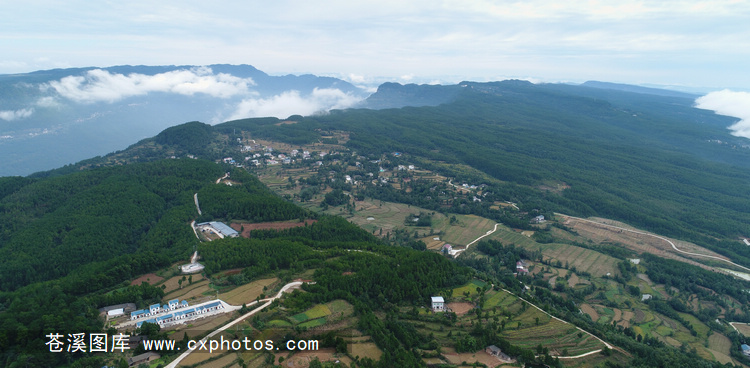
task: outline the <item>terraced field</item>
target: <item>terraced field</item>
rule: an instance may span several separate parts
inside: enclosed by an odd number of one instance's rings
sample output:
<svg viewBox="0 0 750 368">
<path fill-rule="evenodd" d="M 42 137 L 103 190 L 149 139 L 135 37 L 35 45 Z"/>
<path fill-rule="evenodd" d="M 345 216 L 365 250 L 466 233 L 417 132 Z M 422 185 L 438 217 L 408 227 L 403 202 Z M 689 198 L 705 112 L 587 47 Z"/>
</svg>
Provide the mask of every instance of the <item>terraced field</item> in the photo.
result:
<svg viewBox="0 0 750 368">
<path fill-rule="evenodd" d="M 465 285 L 452 290 L 452 298 L 464 298 L 467 291 L 470 298 L 477 295 L 477 287 L 482 288 L 487 284 L 483 282 L 478 280 L 473 280 Z"/>
<path fill-rule="evenodd" d="M 616 263 L 619 261 L 614 258 L 592 250 L 565 244 L 549 244 L 543 246 L 545 256 L 548 256 L 570 266 L 574 266 L 580 271 L 590 272 L 593 276 L 598 277 L 604 276 L 608 273 L 614 275 L 617 271 Z"/>
<path fill-rule="evenodd" d="M 552 319 L 547 323 L 543 323 L 538 326 L 532 325 L 527 328 L 523 328 L 516 330 L 505 330 L 503 335 L 519 346 L 532 349 L 540 344 L 550 349 L 550 353 L 554 355 L 561 355 L 566 348 L 569 356 L 577 355 L 603 348 L 603 344 L 589 335 L 584 333 L 579 334 L 579 330 L 575 326 Z"/>
<path fill-rule="evenodd" d="M 498 307 L 506 307 L 518 300 L 516 297 L 508 293 L 503 291 L 496 292 L 488 293 L 488 297 L 484 305 L 484 309 L 490 309 Z"/>
<path fill-rule="evenodd" d="M 350 304 L 342 300 L 335 300 L 326 304 L 318 304 L 302 313 L 297 314 L 289 317 L 289 321 L 293 324 L 309 328 L 316 327 L 325 324 L 330 319 L 345 317 L 353 314 L 354 310 Z"/>
<path fill-rule="evenodd" d="M 226 292 L 219 294 L 219 298 L 232 305 L 241 305 L 244 303 L 250 303 L 263 293 L 264 293 L 263 288 L 266 287 L 270 289 L 274 284 L 278 282 L 278 278 L 270 278 L 255 281 L 235 288 Z"/>
<path fill-rule="evenodd" d="M 460 225 L 449 226 L 445 229 L 445 233 L 442 240 L 451 244 L 458 245 L 465 245 L 471 242 L 488 231 L 493 229 L 495 222 L 488 219 L 473 215 L 456 215 Z"/>
<path fill-rule="evenodd" d="M 290 319 L 296 324 L 301 323 L 306 321 L 323 317 L 327 316 L 331 314 L 331 312 L 327 305 L 323 304 L 319 304 L 308 310 L 304 312 L 290 317 Z"/>
<path fill-rule="evenodd" d="M 725 336 L 721 334 L 715 333 L 708 338 L 709 350 L 713 355 L 716 360 L 723 364 L 730 363 L 734 363 L 734 360 L 730 356 L 730 350 L 732 345 L 730 340 Z"/>
</svg>

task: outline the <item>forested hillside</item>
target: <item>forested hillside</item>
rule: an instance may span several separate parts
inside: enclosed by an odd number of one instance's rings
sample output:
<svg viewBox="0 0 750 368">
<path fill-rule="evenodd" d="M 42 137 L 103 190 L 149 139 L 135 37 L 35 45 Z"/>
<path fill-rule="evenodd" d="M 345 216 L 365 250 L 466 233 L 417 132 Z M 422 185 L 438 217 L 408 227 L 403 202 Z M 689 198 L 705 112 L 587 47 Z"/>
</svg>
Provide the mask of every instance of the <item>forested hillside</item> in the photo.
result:
<svg viewBox="0 0 750 368">
<path fill-rule="evenodd" d="M 739 242 L 719 240 L 748 236 L 746 224 L 750 222 L 750 148 L 742 139 L 730 136 L 726 129 L 731 119 L 692 107 L 692 100 L 681 97 L 649 95 L 605 89 L 563 85 L 535 85 L 520 80 L 491 83 L 466 83 L 454 100 L 436 107 L 407 107 L 399 109 L 335 111 L 328 115 L 301 118 L 297 123 L 272 130 L 263 122 L 258 126 L 254 120 L 235 121 L 216 126 L 220 131 L 225 126 L 245 129 L 258 136 L 292 143 L 295 131 L 345 131 L 351 133 L 346 146 L 360 154 L 380 155 L 385 152 L 403 152 L 433 162 L 468 165 L 500 181 L 539 188 L 547 183 L 564 183 L 566 189 L 558 193 L 536 191 L 533 202 L 545 210 L 585 216 L 599 216 L 617 219 L 648 230 L 696 242 L 750 265 L 750 250 Z M 528 203 L 515 197 L 509 192 L 506 200 Z M 442 168 L 444 175 L 457 176 L 455 172 Z"/>
<path fill-rule="evenodd" d="M 0 366 L 100 366 L 112 361 L 98 354 L 43 354 L 45 332 L 101 332 L 104 327 L 95 308 L 132 301 L 140 307 L 164 301 L 166 285 L 129 284 L 139 276 L 156 271 L 176 278 L 175 262 L 185 262 L 196 247 L 205 266 L 205 297 L 263 279 L 287 282 L 299 277 L 314 280 L 247 325 L 242 335 L 305 338 L 320 336 L 305 329 L 327 323 L 319 318 L 292 326 L 292 317 L 334 302 L 351 306 L 351 314 L 324 327 L 335 330 L 325 338 L 341 353 L 339 329 L 357 329 L 383 355 L 355 360 L 358 367 L 424 366 L 446 346 L 456 353 L 475 352 L 493 343 L 525 363 L 561 366 L 542 346 L 530 345 L 537 333 L 562 333 L 554 339 L 575 340 L 569 347 L 589 352 L 599 346 L 593 335 L 615 344 L 615 352 L 605 348 L 588 362 L 610 367 L 634 354 L 637 366 L 718 366 L 707 352 L 711 334 L 735 360 L 742 338 L 721 323 L 747 320 L 745 285 L 713 271 L 645 254 L 637 267 L 628 260 L 638 254 L 624 245 L 592 242 L 560 222 L 544 226 L 529 220 L 543 214 L 551 223 L 555 212 L 620 220 L 637 228 L 698 244 L 748 267 L 750 251 L 738 238 L 750 232 L 750 149 L 725 131 L 727 119 L 693 108 L 686 97 L 650 95 L 610 89 L 509 81 L 433 88 L 387 86 L 380 92 L 411 96 L 439 106 L 377 110 L 356 109 L 315 116 L 237 120 L 214 126 L 194 121 L 174 127 L 119 152 L 32 176 L 0 179 Z M 218 239 L 202 245 L 189 225 L 194 222 L 221 220 L 237 226 L 263 224 L 246 238 Z M 320 213 L 348 215 L 351 222 L 358 211 L 387 211 L 386 206 L 409 212 L 391 221 L 401 227 L 384 232 L 363 219 L 365 230 L 344 219 Z M 464 245 L 481 235 L 496 232 L 497 240 L 482 241 L 454 262 L 445 248 L 427 248 L 425 241 L 443 241 L 446 229 L 462 233 L 450 242 Z M 436 315 L 420 309 L 436 294 L 471 307 L 466 315 Z M 573 266 L 559 260 L 561 249 L 573 249 L 602 264 Z M 585 304 L 600 311 L 619 309 L 620 317 L 598 320 L 582 312 Z M 624 313 L 639 309 L 664 322 L 660 331 L 643 318 L 631 317 L 626 325 Z M 538 263 L 533 275 L 517 271 L 518 260 Z M 550 315 L 566 319 L 572 330 L 559 330 Z M 641 291 L 664 290 L 655 300 L 642 299 Z M 542 309 L 532 309 L 511 293 L 519 294 Z M 557 347 L 557 357 L 568 355 L 566 342 Z M 258 174 L 282 196 L 271 191 L 254 173 Z M 694 349 L 705 340 L 707 349 Z M 196 193 L 203 214 L 196 209 Z M 274 329 L 263 328 L 276 320 Z"/>
<path fill-rule="evenodd" d="M 178 260 L 187 258 L 198 242 L 188 223 L 198 217 L 192 193 L 199 192 L 206 219 L 265 221 L 299 219 L 317 216 L 274 195 L 254 177 L 240 169 L 229 169 L 234 186 L 214 182 L 224 174 L 226 167 L 201 160 L 179 159 L 96 169 L 39 179 L 2 179 L 2 288 L 0 298 L 0 366 L 49 366 L 102 364 L 108 357 L 77 353 L 50 354 L 45 347 L 44 333 L 100 333 L 103 327 L 96 308 L 119 303 L 133 302 L 142 307 L 164 296 L 164 290 L 146 284 L 129 286 L 127 281 L 139 275 L 166 267 Z M 435 254 L 413 252 L 408 249 L 388 247 L 375 237 L 342 219 L 323 217 L 312 226 L 259 235 L 257 239 L 224 239 L 199 247 L 209 276 L 230 268 L 243 268 L 242 281 L 281 271 L 296 272 L 318 267 L 321 282 L 309 296 L 295 299 L 297 309 L 314 302 L 344 298 L 357 305 L 358 310 L 376 320 L 371 310 L 386 302 L 404 305 L 419 301 L 441 289 L 465 282 L 470 272 Z M 399 360 L 415 366 L 418 359 L 403 346 L 390 330 L 375 322 L 366 329 L 393 345 L 393 355 L 380 364 L 390 365 Z M 354 283 L 340 278 L 340 267 L 361 269 Z M 414 278 L 425 269 L 432 273 Z M 332 264 L 326 260 L 342 258 Z"/>
</svg>

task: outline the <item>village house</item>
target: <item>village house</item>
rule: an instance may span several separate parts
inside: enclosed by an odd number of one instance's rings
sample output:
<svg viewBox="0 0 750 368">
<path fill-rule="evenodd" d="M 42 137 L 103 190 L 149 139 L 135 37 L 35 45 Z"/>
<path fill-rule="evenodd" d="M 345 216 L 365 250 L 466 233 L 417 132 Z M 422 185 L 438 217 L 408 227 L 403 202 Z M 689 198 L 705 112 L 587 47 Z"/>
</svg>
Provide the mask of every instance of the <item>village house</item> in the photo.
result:
<svg viewBox="0 0 750 368">
<path fill-rule="evenodd" d="M 433 296 L 432 298 L 431 296 L 432 308 L 433 312 L 443 312 L 445 311 L 444 306 L 444 302 L 445 304 L 444 298 L 440 296 Z"/>
<path fill-rule="evenodd" d="M 148 352 L 146 353 L 134 356 L 128 359 L 128 366 L 131 367 L 137 366 L 141 364 L 147 364 L 152 361 L 159 359 L 160 355 L 156 353 L 152 352 Z"/>
<path fill-rule="evenodd" d="M 505 353 L 504 354 L 500 348 L 494 345 L 489 345 L 485 350 L 486 353 L 492 356 L 499 358 L 501 360 L 506 361 L 510 361 L 513 359 Z"/>
<path fill-rule="evenodd" d="M 516 265 L 516 271 L 518 275 L 525 274 L 529 273 L 529 269 L 528 271 L 527 266 L 522 260 L 520 261 L 518 261 Z"/>
</svg>

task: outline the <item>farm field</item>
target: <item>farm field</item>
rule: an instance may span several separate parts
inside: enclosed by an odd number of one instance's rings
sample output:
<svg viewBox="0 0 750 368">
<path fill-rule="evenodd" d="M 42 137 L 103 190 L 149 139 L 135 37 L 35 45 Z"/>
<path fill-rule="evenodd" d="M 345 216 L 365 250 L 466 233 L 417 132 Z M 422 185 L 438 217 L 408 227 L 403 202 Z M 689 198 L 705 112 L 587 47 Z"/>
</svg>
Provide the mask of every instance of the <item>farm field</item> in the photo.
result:
<svg viewBox="0 0 750 368">
<path fill-rule="evenodd" d="M 482 350 L 472 353 L 456 353 L 454 349 L 447 348 L 443 350 L 443 354 L 451 364 L 461 365 L 464 361 L 469 364 L 473 364 L 476 362 L 486 365 L 488 367 L 502 367 L 504 363 L 495 357 L 491 356 Z"/>
<path fill-rule="evenodd" d="M 466 298 L 465 293 L 468 293 L 469 298 L 473 297 L 477 295 L 477 288 L 482 288 L 487 284 L 479 280 L 473 280 L 465 285 L 452 290 L 452 298 Z"/>
<path fill-rule="evenodd" d="M 329 321 L 338 318 L 343 318 L 352 314 L 354 310 L 350 304 L 342 300 L 335 300 L 325 304 L 318 304 L 302 313 L 294 315 L 288 318 L 293 325 L 310 328 L 317 327 L 323 325 Z"/>
<path fill-rule="evenodd" d="M 174 276 L 162 282 L 165 287 L 164 292 L 168 294 L 180 288 L 179 284 L 179 280 L 182 279 L 183 275 L 177 275 L 179 276 Z M 192 276 L 193 285 L 205 279 L 201 274 L 193 274 L 186 277 Z M 183 290 L 189 286 L 191 286 L 186 278 L 182 285 Z"/>
<path fill-rule="evenodd" d="M 142 282 L 146 282 L 152 285 L 159 284 L 157 283 L 161 282 L 164 278 L 157 275 L 153 273 L 149 273 L 139 277 L 134 280 L 129 284 L 132 285 L 141 285 Z"/>
<path fill-rule="evenodd" d="M 264 293 L 263 288 L 266 287 L 269 291 L 277 284 L 278 280 L 277 278 L 265 279 L 257 280 L 247 284 L 239 286 L 231 290 L 219 294 L 219 298 L 232 305 L 241 305 L 244 303 L 249 303 L 253 301 L 263 293 Z"/>
<path fill-rule="evenodd" d="M 354 343 L 348 344 L 348 351 L 351 356 L 367 357 L 377 361 L 383 353 L 377 346 L 374 342 L 364 342 L 360 343 Z"/>
<path fill-rule="evenodd" d="M 646 232 L 616 221 L 606 219 L 592 218 L 588 220 L 600 223 L 583 221 L 563 215 L 557 214 L 563 224 L 573 229 L 582 237 L 598 244 L 605 242 L 617 244 L 639 253 L 648 252 L 663 257 L 676 260 L 711 270 L 711 266 L 705 264 L 705 259 L 689 257 L 674 251 L 668 242 L 650 235 L 638 234 L 633 232 L 617 229 L 603 224 L 610 225 L 646 233 Z M 690 252 L 726 258 L 714 252 L 691 243 L 670 239 L 679 249 Z"/>
<path fill-rule="evenodd" d="M 183 284 L 182 289 L 176 289 L 166 295 L 164 300 L 169 300 L 173 299 L 186 300 L 193 304 L 203 299 L 207 296 L 206 294 L 214 291 L 210 288 L 208 280 L 203 279 L 197 282 L 194 281 L 192 285 L 190 285 L 185 282 Z"/>
<path fill-rule="evenodd" d="M 362 201 L 355 202 L 355 210 L 354 215 L 348 217 L 349 220 L 370 232 L 375 231 L 375 235 L 380 235 L 380 229 L 382 229 L 382 235 L 393 231 L 394 229 L 406 227 L 403 222 L 409 214 L 431 213 L 432 211 L 417 207 L 391 202 L 385 202 L 373 199 L 366 199 Z M 433 227 L 436 222 L 446 222 L 441 220 L 446 217 L 436 212 L 433 218 Z M 408 228 L 413 231 L 429 232 L 429 227 L 413 227 Z"/>
<path fill-rule="evenodd" d="M 535 326 L 532 320 L 530 324 L 523 324 L 521 329 L 513 330 L 506 329 L 502 335 L 514 342 L 515 345 L 527 348 L 533 348 L 541 344 L 549 349 L 551 355 L 564 355 L 564 351 L 567 350 L 567 355 L 572 356 L 583 354 L 592 351 L 604 348 L 603 344 L 593 337 L 587 334 L 583 333 L 579 335 L 580 330 L 570 324 L 564 323 L 554 319 L 549 319 L 549 322 Z M 530 327 L 522 328 L 527 325 Z M 514 326 L 511 322 L 510 326 Z M 534 309 L 539 314 L 538 310 Z"/>
<path fill-rule="evenodd" d="M 498 226 L 497 230 L 491 235 L 485 239 L 491 239 L 499 241 L 504 244 L 514 244 L 517 246 L 523 247 L 530 250 L 537 250 L 541 248 L 541 244 L 537 243 L 532 239 L 524 235 L 520 232 L 515 231 L 505 226 Z"/>
<path fill-rule="evenodd" d="M 708 337 L 708 347 L 714 358 L 721 363 L 725 364 L 728 363 L 736 364 L 736 361 L 730 357 L 731 341 L 725 336 L 721 334 L 715 333 Z"/>
<path fill-rule="evenodd" d="M 238 359 L 238 355 L 234 352 L 225 353 L 217 359 L 206 361 L 206 360 L 213 358 L 220 355 L 210 355 L 206 354 L 206 359 L 204 359 L 202 363 L 197 366 L 199 368 L 223 368 L 229 366 L 233 363 Z M 189 357 L 198 353 L 193 353 Z M 188 361 L 187 360 L 182 362 Z"/>
<path fill-rule="evenodd" d="M 285 361 L 281 364 L 283 367 L 294 368 L 298 368 L 309 367 L 311 361 L 312 361 L 316 358 L 321 362 L 332 362 L 339 361 L 347 365 L 351 364 L 351 360 L 346 356 L 342 354 L 336 354 L 334 349 L 329 348 L 326 348 L 315 351 L 301 352 L 297 352 L 291 355 L 287 353 L 281 353 L 275 354 L 277 363 L 279 357 L 284 357 Z"/>
<path fill-rule="evenodd" d="M 496 222 L 488 219 L 473 215 L 456 215 L 459 224 L 445 227 L 442 240 L 453 245 L 465 245 L 471 242 L 488 231 L 493 229 Z"/>
<path fill-rule="evenodd" d="M 542 247 L 545 256 L 559 261 L 572 267 L 575 266 L 577 270 L 587 272 L 596 277 L 601 277 L 609 273 L 613 275 L 617 273 L 617 269 L 616 265 L 618 260 L 612 257 L 593 250 L 587 249 L 566 244 L 546 244 Z"/>
<path fill-rule="evenodd" d="M 731 322 L 732 326 L 739 331 L 742 335 L 746 336 L 750 336 L 750 324 L 734 322 Z"/>
<path fill-rule="evenodd" d="M 311 225 L 318 220 L 305 220 L 304 222 L 298 221 L 290 221 L 268 222 L 257 223 L 239 222 L 234 222 L 230 224 L 233 229 L 241 233 L 241 237 L 249 238 L 252 230 L 280 230 Z"/>
</svg>

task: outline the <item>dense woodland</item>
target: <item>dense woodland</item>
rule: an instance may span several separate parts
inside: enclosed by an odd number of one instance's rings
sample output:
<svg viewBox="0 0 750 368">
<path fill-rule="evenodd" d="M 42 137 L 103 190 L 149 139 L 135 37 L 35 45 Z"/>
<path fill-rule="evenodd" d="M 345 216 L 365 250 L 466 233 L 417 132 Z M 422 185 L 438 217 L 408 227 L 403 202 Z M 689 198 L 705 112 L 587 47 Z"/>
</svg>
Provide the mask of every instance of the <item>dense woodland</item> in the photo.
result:
<svg viewBox="0 0 750 368">
<path fill-rule="evenodd" d="M 476 277 L 517 293 L 523 290 L 519 280 L 533 287 L 526 297 L 549 312 L 594 333 L 630 353 L 634 359 L 624 365 L 638 367 L 664 366 L 713 367 L 719 364 L 702 360 L 693 352 L 674 349 L 656 339 L 610 325 L 596 323 L 581 315 L 575 304 L 596 290 L 556 290 L 539 278 L 512 275 L 516 260 L 541 258 L 540 254 L 490 240 L 476 245 L 482 256 L 452 261 L 410 238 L 408 232 L 383 240 L 342 219 L 315 214 L 277 196 L 244 169 L 184 158 L 188 154 L 214 160 L 238 152 L 233 143 L 245 133 L 298 145 L 322 139 L 319 131 L 350 131 L 347 148 L 372 157 L 398 151 L 428 169 L 456 179 L 486 185 L 484 202 L 455 197 L 445 184 L 413 182 L 397 190 L 390 186 L 372 185 L 351 195 L 404 203 L 449 214 L 478 214 L 519 229 L 530 228 L 528 218 L 488 208 L 493 201 L 513 201 L 527 214 L 565 214 L 613 218 L 650 231 L 695 242 L 750 266 L 750 250 L 736 240 L 750 222 L 749 151 L 741 146 L 718 146 L 707 140 L 726 137 L 725 120 L 694 109 L 681 97 L 648 97 L 569 86 L 544 86 L 515 81 L 469 85 L 458 90 L 433 92 L 452 101 L 437 107 L 336 111 L 324 116 L 290 118 L 298 123 L 280 125 L 275 118 L 238 120 L 213 127 L 196 122 L 174 127 L 115 157 L 132 154 L 128 162 L 151 161 L 111 167 L 107 157 L 24 178 L 0 178 L 0 366 L 83 366 L 102 363 L 99 358 L 75 354 L 43 354 L 45 332 L 101 332 L 96 308 L 129 301 L 142 306 L 163 298 L 163 290 L 147 285 L 129 285 L 128 280 L 186 259 L 197 246 L 209 276 L 218 276 L 224 270 L 242 268 L 242 272 L 224 281 L 239 285 L 269 274 L 283 277 L 314 268 L 313 284 L 282 302 L 291 311 L 302 311 L 315 304 L 342 298 L 354 306 L 361 330 L 372 338 L 384 354 L 380 362 L 360 361 L 362 367 L 425 366 L 417 352 L 430 344 L 400 312 Z M 718 311 L 706 308 L 695 312 L 685 306 L 692 293 L 721 306 L 724 301 L 714 291 L 746 304 L 748 285 L 722 275 L 646 254 L 644 262 L 649 278 L 679 290 L 671 300 L 651 300 L 647 306 L 695 331 L 680 313 L 690 313 L 716 331 L 725 328 L 713 322 Z M 188 226 L 192 220 L 262 221 L 318 219 L 313 224 L 280 231 L 254 230 L 250 239 L 224 239 L 201 245 Z M 474 331 L 454 341 L 457 351 L 473 351 L 494 343 L 529 364 L 556 366 L 560 363 L 540 353 L 518 348 L 497 335 L 498 326 L 476 324 Z M 305 179 L 311 197 L 328 185 L 333 189 L 323 199 L 326 207 L 348 204 L 343 172 L 333 172 L 334 182 L 322 171 Z M 635 273 L 625 260 L 615 281 L 625 284 Z M 549 183 L 564 183 L 565 189 L 556 192 L 539 188 Z M 727 317 L 743 321 L 749 314 L 746 308 Z M 214 181 L 229 171 L 232 187 Z M 192 194 L 197 192 L 204 215 L 198 216 Z M 730 334 L 735 355 L 742 337 Z M 553 241 L 548 232 L 535 237 L 539 243 Z M 612 249 L 611 255 L 624 260 L 626 255 Z M 462 171 L 456 163 L 479 170 Z M 174 155 L 180 159 L 155 160 Z"/>
<path fill-rule="evenodd" d="M 436 107 L 407 107 L 400 109 L 334 111 L 328 115 L 301 118 L 298 123 L 271 128 L 272 122 L 250 119 L 231 122 L 217 126 L 217 130 L 228 131 L 223 126 L 246 130 L 258 136 L 281 141 L 296 142 L 296 132 L 340 130 L 352 133 L 346 146 L 360 154 L 380 155 L 389 152 L 401 152 L 433 162 L 465 164 L 507 184 L 494 193 L 512 202 L 529 203 L 544 211 L 555 211 L 578 216 L 599 216 L 616 219 L 650 231 L 698 243 L 750 266 L 750 249 L 733 239 L 744 234 L 750 221 L 750 172 L 750 151 L 747 144 L 721 145 L 709 141 L 719 139 L 736 142 L 726 131 L 728 119 L 692 107 L 692 99 L 647 95 L 574 86 L 536 85 L 518 80 L 484 84 L 469 84 L 453 101 Z M 549 182 L 564 183 L 569 187 L 558 194 L 514 187 L 537 187 Z M 369 196 L 407 203 L 415 199 L 373 188 Z M 453 176 L 450 168 L 436 164 L 436 171 Z M 418 203 L 430 209 L 429 203 Z"/>
</svg>

